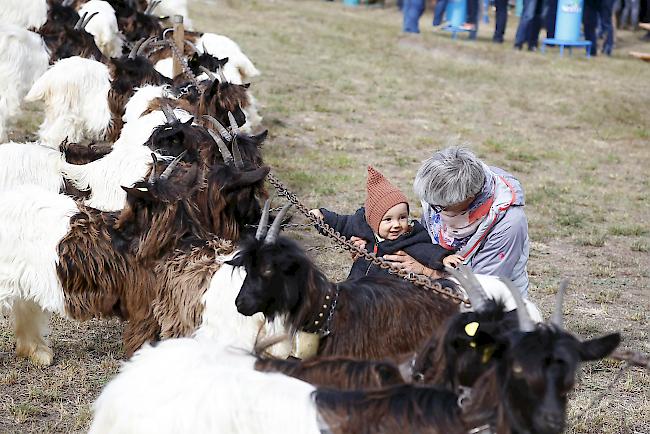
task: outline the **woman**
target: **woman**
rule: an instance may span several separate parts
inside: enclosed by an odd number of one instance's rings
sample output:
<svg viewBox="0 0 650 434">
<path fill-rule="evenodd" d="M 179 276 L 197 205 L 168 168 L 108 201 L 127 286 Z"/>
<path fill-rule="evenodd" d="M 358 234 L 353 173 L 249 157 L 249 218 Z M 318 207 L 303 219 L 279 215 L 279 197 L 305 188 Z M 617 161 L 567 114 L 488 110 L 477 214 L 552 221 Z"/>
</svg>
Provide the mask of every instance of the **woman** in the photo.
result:
<svg viewBox="0 0 650 434">
<path fill-rule="evenodd" d="M 529 283 L 526 269 L 529 253 L 528 223 L 524 211 L 524 193 L 520 183 L 510 174 L 496 167 L 488 167 L 466 148 L 450 147 L 437 152 L 421 165 L 414 182 L 414 191 L 422 201 L 423 209 L 422 224 L 427 230 L 433 242 L 456 252 L 475 273 L 505 277 L 513 281 L 525 297 Z M 424 266 L 403 252 L 383 257 L 412 272 L 420 272 Z"/>
</svg>

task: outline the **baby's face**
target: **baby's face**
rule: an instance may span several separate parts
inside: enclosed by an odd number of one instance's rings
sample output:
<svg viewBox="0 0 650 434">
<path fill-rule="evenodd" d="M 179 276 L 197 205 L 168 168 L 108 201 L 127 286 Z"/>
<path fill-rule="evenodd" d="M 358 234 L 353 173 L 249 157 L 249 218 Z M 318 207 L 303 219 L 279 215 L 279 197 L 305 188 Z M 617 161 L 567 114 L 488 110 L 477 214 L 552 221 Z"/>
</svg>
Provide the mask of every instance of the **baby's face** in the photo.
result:
<svg viewBox="0 0 650 434">
<path fill-rule="evenodd" d="M 378 234 L 381 238 L 389 240 L 394 240 L 404 233 L 408 231 L 409 227 L 408 222 L 408 207 L 406 203 L 400 203 L 389 209 L 385 214 L 380 222 Z"/>
</svg>

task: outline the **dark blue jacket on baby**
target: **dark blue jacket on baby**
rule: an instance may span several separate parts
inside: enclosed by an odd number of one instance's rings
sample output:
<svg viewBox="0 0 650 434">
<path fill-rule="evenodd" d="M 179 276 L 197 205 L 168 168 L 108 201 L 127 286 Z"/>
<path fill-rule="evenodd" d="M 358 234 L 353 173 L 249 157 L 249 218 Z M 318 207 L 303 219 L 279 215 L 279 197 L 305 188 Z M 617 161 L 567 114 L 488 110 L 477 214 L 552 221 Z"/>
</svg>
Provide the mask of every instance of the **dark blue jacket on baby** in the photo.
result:
<svg viewBox="0 0 650 434">
<path fill-rule="evenodd" d="M 365 208 L 361 207 L 354 215 L 340 215 L 323 208 L 320 209 L 324 217 L 323 221 L 349 240 L 353 235 L 367 240 L 366 249 L 370 252 L 374 252 L 377 256 L 381 256 L 393 254 L 401 250 L 408 254 L 421 264 L 436 270 L 443 270 L 442 259 L 454 252 L 432 243 L 430 236 L 424 227 L 419 222 L 414 221 L 410 232 L 405 233 L 394 240 L 386 240 L 378 242 L 372 229 L 368 224 L 365 217 Z M 356 258 L 349 274 L 348 279 L 381 274 L 390 275 L 388 271 L 377 266 L 363 258 Z"/>
</svg>

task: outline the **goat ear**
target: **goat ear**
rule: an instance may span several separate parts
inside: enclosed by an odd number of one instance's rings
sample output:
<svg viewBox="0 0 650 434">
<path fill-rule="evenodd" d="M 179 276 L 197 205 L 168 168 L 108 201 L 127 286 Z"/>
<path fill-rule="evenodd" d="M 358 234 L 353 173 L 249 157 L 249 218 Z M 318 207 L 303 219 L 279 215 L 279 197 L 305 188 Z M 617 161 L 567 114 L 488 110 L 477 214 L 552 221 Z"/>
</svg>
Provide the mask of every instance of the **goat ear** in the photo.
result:
<svg viewBox="0 0 650 434">
<path fill-rule="evenodd" d="M 120 186 L 127 194 L 127 196 L 148 201 L 152 201 L 153 197 L 152 193 L 145 187 L 130 187 Z"/>
<path fill-rule="evenodd" d="M 234 267 L 236 267 L 243 266 L 244 264 L 243 257 L 240 255 L 236 255 L 236 256 L 229 260 L 224 263 Z"/>
<path fill-rule="evenodd" d="M 269 129 L 265 130 L 259 134 L 253 136 L 253 138 L 255 142 L 257 147 L 261 147 L 266 139 L 268 135 L 268 130 Z"/>
<path fill-rule="evenodd" d="M 619 333 L 615 333 L 581 342 L 578 350 L 582 361 L 589 361 L 601 359 L 605 357 L 615 350 L 618 345 L 619 345 L 621 338 Z"/>
<path fill-rule="evenodd" d="M 244 83 L 246 84 L 242 84 L 241 86 L 246 89 L 248 89 L 250 87 L 251 83 Z"/>
<path fill-rule="evenodd" d="M 222 188 L 226 191 L 230 191 L 252 185 L 263 180 L 271 169 L 267 166 L 263 166 L 251 171 L 242 172 L 240 176 L 235 180 Z"/>
</svg>

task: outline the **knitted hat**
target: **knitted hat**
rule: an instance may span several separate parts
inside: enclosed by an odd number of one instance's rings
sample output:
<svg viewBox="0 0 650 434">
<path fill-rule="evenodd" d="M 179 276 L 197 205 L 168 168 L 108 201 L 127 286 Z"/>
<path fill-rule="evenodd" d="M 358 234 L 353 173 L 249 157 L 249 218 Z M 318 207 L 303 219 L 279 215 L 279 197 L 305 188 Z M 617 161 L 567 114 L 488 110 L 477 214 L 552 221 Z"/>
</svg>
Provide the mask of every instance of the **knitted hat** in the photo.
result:
<svg viewBox="0 0 650 434">
<path fill-rule="evenodd" d="M 365 203 L 365 216 L 367 222 L 375 233 L 378 233 L 380 222 L 387 211 L 399 203 L 408 203 L 407 197 L 397 188 L 393 185 L 379 172 L 371 166 L 368 166 L 367 191 L 367 195 Z"/>
</svg>

